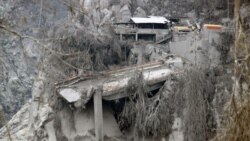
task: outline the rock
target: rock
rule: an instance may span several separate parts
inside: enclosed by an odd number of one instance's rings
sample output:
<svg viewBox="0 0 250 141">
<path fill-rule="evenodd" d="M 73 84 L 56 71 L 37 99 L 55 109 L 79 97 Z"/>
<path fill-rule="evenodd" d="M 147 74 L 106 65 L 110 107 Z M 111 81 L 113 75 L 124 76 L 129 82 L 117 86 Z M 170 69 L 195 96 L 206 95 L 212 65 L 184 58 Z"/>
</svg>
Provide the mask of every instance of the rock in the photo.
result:
<svg viewBox="0 0 250 141">
<path fill-rule="evenodd" d="M 113 12 L 115 16 L 115 17 L 117 20 L 118 21 L 122 20 L 121 19 L 121 15 L 120 11 L 121 7 L 120 5 L 112 5 L 111 10 L 112 8 L 112 14 Z M 117 13 L 119 14 L 115 14 L 115 13 Z"/>
<path fill-rule="evenodd" d="M 24 38 L 21 42 L 20 38 L 9 32 L 4 32 L 2 29 L 0 37 L 1 38 L 0 43 L 1 48 L 0 51 L 0 69 L 5 73 L 3 80 L 1 77 L 0 90 L 1 96 L 0 102 L 3 107 L 8 119 L 16 113 L 31 97 L 31 92 L 33 81 L 36 76 L 37 70 L 37 66 L 41 56 L 43 48 L 31 39 Z M 39 2 L 28 2 L 24 0 L 18 0 L 14 1 L 7 1 L 9 2 L 1 1 L 0 3 L 0 18 L 3 14 L 8 19 L 8 23 L 2 23 L 1 19 L 1 24 L 11 27 L 14 31 L 20 32 L 20 34 L 34 37 L 35 38 L 39 38 L 41 34 L 41 29 L 38 30 L 39 16 L 38 16 L 40 4 Z M 41 26 L 43 30 L 43 37 L 46 37 L 46 33 L 48 30 L 52 30 L 58 20 L 66 17 L 68 12 L 66 7 L 63 3 L 56 0 L 51 0 L 51 1 L 44 3 L 44 7 L 50 7 L 57 12 L 56 13 L 52 11 L 43 11 L 43 17 L 46 17 L 41 20 Z M 21 25 L 19 21 L 23 20 L 25 24 Z M 2 6 L 3 7 L 4 13 L 1 13 Z M 2 70 L 2 64 L 4 64 L 4 70 Z M 53 17 L 51 13 L 54 13 Z M 36 33 L 35 31 L 40 31 Z"/>
<path fill-rule="evenodd" d="M 109 8 L 110 2 L 110 0 L 100 0 L 100 9 L 103 10 L 101 9 L 105 9 Z"/>
<path fill-rule="evenodd" d="M 93 8 L 93 0 L 85 0 L 84 3 L 84 10 L 89 13 Z"/>
<path fill-rule="evenodd" d="M 121 6 L 128 5 L 129 4 L 131 0 L 121 0 L 120 3 Z"/>
<path fill-rule="evenodd" d="M 8 127 L 10 131 L 12 140 L 15 141 L 27 141 L 28 128 L 29 120 L 29 104 L 25 104 L 13 117 L 9 122 L 8 125 Z M 0 141 L 4 141 L 8 140 L 7 131 L 6 127 L 5 127 L 1 129 L 0 130 Z"/>
<path fill-rule="evenodd" d="M 109 10 L 107 9 L 103 9 L 105 10 L 102 10 L 102 14 L 103 16 L 102 21 L 100 25 L 102 25 L 110 23 L 111 18 L 112 14 L 113 13 Z"/>
<path fill-rule="evenodd" d="M 9 18 L 9 14 L 8 14 L 11 10 L 11 8 L 9 4 L 7 2 L 6 4 L 0 5 L 0 20 L 2 20 L 3 21 L 8 19 Z"/>
<path fill-rule="evenodd" d="M 134 16 L 137 17 L 146 17 L 147 16 L 145 11 L 140 7 L 138 7 L 135 12 Z"/>
<path fill-rule="evenodd" d="M 128 22 L 129 21 L 131 17 L 131 13 L 129 9 L 129 6 L 128 5 L 124 5 L 120 10 L 121 22 Z"/>
<path fill-rule="evenodd" d="M 148 0 L 135 0 L 137 1 L 137 5 L 140 7 L 145 7 L 146 3 L 147 2 L 144 2 Z"/>
<path fill-rule="evenodd" d="M 23 43 L 25 55 L 27 55 L 27 57 L 29 57 L 37 61 L 38 61 L 39 57 L 40 59 L 41 54 L 41 50 L 38 48 L 36 43 L 27 39 L 25 39 L 21 42 Z"/>
<path fill-rule="evenodd" d="M 6 108 L 6 105 L 8 109 L 4 109 L 7 110 L 8 114 L 10 114 L 12 115 L 16 113 L 20 106 L 21 108 L 22 106 L 31 95 L 27 95 L 30 94 L 30 88 L 27 89 L 27 84 L 21 84 L 24 82 L 17 77 L 11 77 L 8 82 L 7 87 L 8 97 L 6 94 L 5 101 L 4 100 L 3 104 Z"/>
</svg>

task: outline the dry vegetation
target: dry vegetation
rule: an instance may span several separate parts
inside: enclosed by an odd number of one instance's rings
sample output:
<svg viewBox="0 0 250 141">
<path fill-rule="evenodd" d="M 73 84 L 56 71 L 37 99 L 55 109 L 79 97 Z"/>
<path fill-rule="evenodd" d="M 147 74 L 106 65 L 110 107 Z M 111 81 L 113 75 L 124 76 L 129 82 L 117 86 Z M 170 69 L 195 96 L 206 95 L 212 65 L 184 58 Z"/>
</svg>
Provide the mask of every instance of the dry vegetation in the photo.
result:
<svg viewBox="0 0 250 141">
<path fill-rule="evenodd" d="M 249 30 L 249 22 L 250 15 L 245 12 L 241 16 L 240 10 L 249 7 L 250 1 L 248 0 L 235 0 L 235 7 L 236 29 L 234 54 L 235 66 L 235 80 L 234 91 L 230 103 L 228 104 L 227 111 L 228 116 L 226 128 L 221 131 L 215 140 L 218 141 L 250 141 L 250 99 L 249 95 L 250 81 L 250 77 L 249 79 L 250 73 L 249 69 L 250 67 L 250 46 L 249 41 L 250 37 Z M 248 11 L 250 9 L 244 9 Z"/>
<path fill-rule="evenodd" d="M 171 128 L 173 123 L 174 117 L 174 104 L 170 101 L 174 99 L 174 89 L 177 88 L 171 79 L 174 79 L 173 76 L 169 77 L 168 83 L 165 85 L 169 85 L 161 89 L 157 94 L 153 96 L 147 92 L 148 87 L 143 81 L 142 75 L 140 73 L 131 80 L 130 79 L 129 85 L 126 91 L 127 93 L 132 95 L 126 103 L 125 102 L 124 108 L 118 119 L 121 129 L 125 130 L 134 128 L 134 137 L 167 137 L 171 132 Z"/>
<path fill-rule="evenodd" d="M 219 45 L 216 46 L 218 51 L 221 53 L 220 60 L 221 58 L 222 64 L 226 65 L 224 64 L 226 64 L 230 63 L 232 60 L 233 59 L 228 57 L 230 56 L 231 58 L 230 51 L 232 44 L 233 46 L 234 37 L 233 33 L 229 32 L 231 33 L 227 32 L 222 32 L 221 34 L 220 32 L 220 37 L 221 41 Z"/>
<path fill-rule="evenodd" d="M 57 81 L 65 79 L 69 77 L 76 76 L 82 73 L 93 72 L 101 71 L 112 67 L 126 65 L 126 59 L 130 51 L 131 45 L 125 42 L 121 42 L 115 38 L 101 37 L 100 38 L 88 33 L 88 32 L 83 29 L 80 29 L 76 27 L 68 25 L 64 25 L 55 30 L 55 32 L 49 45 L 49 48 L 57 52 L 56 54 L 51 52 L 50 50 L 45 51 L 45 57 L 42 62 L 44 65 L 45 72 L 49 72 L 49 78 L 52 78 Z"/>
<path fill-rule="evenodd" d="M 187 70 L 180 80 L 173 76 L 169 77 L 165 85 L 160 91 L 153 95 L 147 92 L 148 87 L 143 81 L 141 73 L 139 73 L 131 80 L 126 92 L 133 95 L 126 100 L 124 108 L 118 119 L 120 127 L 124 130 L 135 129 L 135 136 L 144 137 L 166 137 L 171 133 L 174 120 L 174 115 L 177 110 L 178 116 L 184 116 L 184 130 L 185 140 L 200 141 L 207 140 L 214 136 L 215 130 L 214 118 L 210 103 L 214 93 L 212 84 L 204 72 L 196 69 Z M 131 47 L 129 44 L 120 42 L 114 39 L 107 38 L 104 42 L 98 39 L 94 36 L 81 29 L 72 26 L 64 25 L 56 30 L 50 45 L 50 50 L 44 49 L 44 56 L 41 62 L 41 70 L 47 73 L 48 85 L 56 81 L 66 79 L 72 76 L 91 71 L 96 72 L 116 66 L 126 65 L 127 57 Z M 231 100 L 228 110 L 228 123 L 226 129 L 215 140 L 226 141 L 250 141 L 250 99 L 249 95 L 250 77 L 250 60 L 249 27 L 238 14 L 237 25 L 238 31 L 236 37 L 236 47 L 234 51 L 235 55 L 235 77 L 237 82 L 235 84 L 239 84 L 238 89 L 235 85 L 235 91 L 240 95 L 234 95 Z M 60 110 L 64 104 L 59 98 L 52 106 L 54 106 L 55 111 Z M 55 119 L 55 127 L 60 130 L 61 123 L 59 119 Z M 221 50 L 228 53 L 229 49 L 225 46 L 221 46 Z M 236 5 L 236 12 L 239 11 L 240 5 Z M 185 108 L 186 114 L 182 115 Z M 156 4 L 164 4 L 160 1 Z M 0 77 L 4 76 L 0 72 Z M 59 130 L 57 134 L 62 134 Z M 57 135 L 58 138 L 63 135 Z M 0 117 L 3 117 L 1 112 Z M 58 139 L 63 140 L 63 137 Z M 180 90 L 181 86 L 184 88 Z M 180 103 L 186 103 L 183 105 Z"/>
<path fill-rule="evenodd" d="M 2 127 L 6 124 L 5 121 L 5 116 L 2 106 L 0 104 L 0 127 Z"/>
<path fill-rule="evenodd" d="M 214 136 L 216 126 L 215 121 L 213 114 L 213 110 L 211 105 L 214 93 L 214 87 L 211 82 L 211 77 L 207 76 L 206 75 L 204 71 L 197 69 L 189 69 L 185 72 L 184 81 L 184 87 L 182 93 L 182 94 L 186 95 L 186 101 L 185 99 L 186 107 L 185 105 L 186 110 L 186 114 L 184 114 L 184 123 L 185 127 L 184 131 L 184 140 L 189 141 L 204 141 Z"/>
<path fill-rule="evenodd" d="M 81 74 L 90 74 L 94 73 L 98 74 L 98 72 L 115 67 L 120 67 L 127 64 L 127 59 L 131 46 L 131 45 L 125 42 L 120 42 L 119 40 L 107 38 L 103 41 L 97 37 L 88 33 L 88 32 L 83 29 L 80 29 L 73 26 L 68 26 L 64 27 L 60 27 L 55 31 L 53 39 L 58 39 L 53 41 L 50 48 L 60 53 L 60 56 L 54 54 L 48 51 L 45 51 L 45 57 L 42 63 L 43 65 L 42 70 L 47 73 L 46 80 L 48 83 L 46 89 L 51 93 L 49 101 L 50 105 L 52 106 L 55 113 L 55 117 L 54 127 L 56 130 L 56 136 L 58 140 L 64 140 L 65 137 L 62 131 L 61 126 L 61 121 L 57 112 L 63 109 L 67 108 L 73 113 L 76 109 L 71 105 L 57 95 L 53 84 L 57 81 L 66 80 L 71 77 L 77 76 Z M 72 124 L 75 121 L 71 121 Z"/>
<path fill-rule="evenodd" d="M 135 138 L 138 137 L 145 137 L 149 138 L 158 139 L 161 137 L 165 137 L 167 138 L 172 131 L 172 127 L 176 116 L 184 119 L 184 132 L 185 140 L 191 140 L 195 141 L 206 140 L 214 136 L 216 127 L 215 120 L 213 114 L 211 105 L 214 93 L 214 88 L 211 82 L 212 78 L 205 73 L 204 70 L 190 68 L 186 70 L 183 74 L 177 75 L 173 75 L 169 77 L 162 88 L 156 94 L 148 93 L 146 90 L 148 89 L 147 85 L 143 82 L 140 74 L 130 81 L 130 85 L 127 89 L 127 93 L 133 94 L 125 103 L 124 108 L 120 115 L 118 119 L 121 130 L 133 130 Z"/>
</svg>

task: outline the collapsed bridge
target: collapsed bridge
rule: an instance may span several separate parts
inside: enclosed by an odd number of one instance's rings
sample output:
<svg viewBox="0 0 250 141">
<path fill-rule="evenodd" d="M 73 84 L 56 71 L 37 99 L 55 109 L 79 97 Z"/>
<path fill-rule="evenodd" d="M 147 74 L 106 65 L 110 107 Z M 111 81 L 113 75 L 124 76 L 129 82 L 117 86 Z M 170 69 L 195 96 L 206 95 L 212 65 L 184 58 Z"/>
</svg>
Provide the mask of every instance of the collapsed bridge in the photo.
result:
<svg viewBox="0 0 250 141">
<path fill-rule="evenodd" d="M 115 100 L 126 97 L 130 96 L 131 94 L 126 93 L 126 89 L 129 85 L 130 79 L 131 81 L 137 72 L 141 73 L 144 81 L 147 85 L 149 87 L 148 92 L 153 91 L 161 88 L 164 84 L 169 75 L 176 73 L 176 68 L 182 67 L 183 63 L 181 59 L 177 58 L 178 59 L 172 59 L 165 61 L 161 61 L 150 63 L 145 64 L 137 66 L 131 66 L 120 69 L 114 70 L 104 71 L 97 73 L 85 73 L 80 75 L 61 82 L 56 83 L 57 89 L 59 96 L 66 100 L 68 103 L 73 104 L 76 108 L 80 108 L 86 104 L 90 100 L 93 98 L 94 104 L 94 114 L 95 130 L 96 140 L 101 141 L 103 140 L 103 114 L 102 99 L 109 101 L 111 100 Z M 175 70 L 174 71 L 173 66 L 175 66 Z"/>
</svg>

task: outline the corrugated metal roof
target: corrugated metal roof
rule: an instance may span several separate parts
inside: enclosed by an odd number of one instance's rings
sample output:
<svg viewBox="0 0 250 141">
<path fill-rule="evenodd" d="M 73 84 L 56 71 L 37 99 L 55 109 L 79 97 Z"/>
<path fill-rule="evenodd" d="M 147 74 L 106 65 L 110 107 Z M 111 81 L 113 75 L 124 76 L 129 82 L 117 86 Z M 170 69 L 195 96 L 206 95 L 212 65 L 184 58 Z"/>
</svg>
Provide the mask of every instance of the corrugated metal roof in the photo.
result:
<svg viewBox="0 0 250 141">
<path fill-rule="evenodd" d="M 156 16 L 150 16 L 146 18 L 138 17 L 134 17 L 130 19 L 133 21 L 133 22 L 138 24 L 139 23 L 154 23 L 163 24 L 171 22 L 164 17 Z"/>
</svg>

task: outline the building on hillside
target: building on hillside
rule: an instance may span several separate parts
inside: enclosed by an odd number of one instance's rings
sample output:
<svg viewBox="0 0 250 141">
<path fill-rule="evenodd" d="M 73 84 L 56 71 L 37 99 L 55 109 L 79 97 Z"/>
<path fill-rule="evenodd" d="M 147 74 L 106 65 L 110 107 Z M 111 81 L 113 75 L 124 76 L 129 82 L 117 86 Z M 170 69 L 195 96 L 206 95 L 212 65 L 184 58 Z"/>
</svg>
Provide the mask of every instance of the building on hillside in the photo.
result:
<svg viewBox="0 0 250 141">
<path fill-rule="evenodd" d="M 171 22 L 164 17 L 154 16 L 150 16 L 145 18 L 141 17 L 132 17 L 129 22 L 123 23 L 115 23 L 115 31 L 118 36 L 119 36 L 120 40 L 124 40 L 141 41 L 146 41 L 158 43 L 164 43 L 170 39 L 171 39 L 172 35 L 170 28 L 170 23 Z"/>
</svg>

